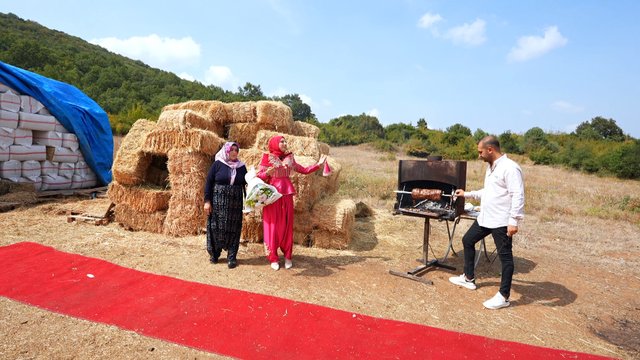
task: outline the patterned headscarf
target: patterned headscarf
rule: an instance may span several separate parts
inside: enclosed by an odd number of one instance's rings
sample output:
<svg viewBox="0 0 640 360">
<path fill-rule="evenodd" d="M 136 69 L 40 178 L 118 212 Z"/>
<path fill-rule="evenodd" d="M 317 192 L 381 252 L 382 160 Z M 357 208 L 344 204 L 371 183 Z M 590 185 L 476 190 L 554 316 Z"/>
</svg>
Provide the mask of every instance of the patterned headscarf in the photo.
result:
<svg viewBox="0 0 640 360">
<path fill-rule="evenodd" d="M 236 146 L 239 152 L 239 145 L 235 142 L 226 142 L 216 154 L 215 156 L 215 160 L 220 161 L 231 169 L 231 175 L 230 184 L 233 185 L 235 179 L 236 173 L 236 169 L 245 165 L 243 162 L 238 159 L 234 161 L 229 159 L 229 153 L 231 150 L 232 146 Z"/>
<path fill-rule="evenodd" d="M 285 138 L 281 135 L 277 135 L 275 136 L 274 136 L 270 139 L 268 144 L 269 152 L 277 157 L 282 160 L 283 159 L 288 155 L 291 153 L 283 153 L 281 149 L 280 148 L 280 142 L 282 138 Z"/>
</svg>

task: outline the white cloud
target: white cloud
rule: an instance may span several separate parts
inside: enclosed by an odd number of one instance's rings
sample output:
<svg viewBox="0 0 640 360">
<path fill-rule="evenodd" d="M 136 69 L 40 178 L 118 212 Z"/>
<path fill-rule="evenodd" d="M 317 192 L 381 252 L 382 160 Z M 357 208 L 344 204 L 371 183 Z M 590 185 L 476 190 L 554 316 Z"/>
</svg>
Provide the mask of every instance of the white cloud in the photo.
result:
<svg viewBox="0 0 640 360">
<path fill-rule="evenodd" d="M 367 115 L 378 118 L 380 116 L 380 112 L 377 108 L 373 108 L 367 112 Z"/>
<path fill-rule="evenodd" d="M 545 29 L 544 36 L 524 36 L 518 39 L 517 44 L 514 48 L 512 48 L 507 57 L 510 62 L 526 61 L 543 55 L 548 52 L 556 48 L 562 47 L 566 45 L 568 41 L 558 30 L 557 26 L 552 26 Z"/>
<path fill-rule="evenodd" d="M 486 41 L 485 30 L 486 21 L 480 19 L 476 19 L 473 23 L 469 24 L 466 23 L 460 26 L 456 27 L 450 29 L 445 33 L 444 38 L 452 40 L 455 43 L 460 43 L 473 46 L 476 46 L 480 45 Z"/>
<path fill-rule="evenodd" d="M 572 113 L 570 114 L 581 113 L 583 110 L 583 108 L 577 105 L 572 104 L 566 101 L 560 100 L 555 102 L 550 106 L 554 109 L 559 112 L 566 113 Z"/>
<path fill-rule="evenodd" d="M 225 66 L 210 66 L 205 73 L 205 79 L 204 83 L 207 85 L 215 85 L 227 90 L 232 91 L 236 91 L 238 86 L 239 81 L 235 77 L 232 72 L 231 69 Z"/>
<path fill-rule="evenodd" d="M 185 72 L 176 75 L 182 79 L 190 81 L 194 81 L 196 80 L 195 77 L 187 73 L 183 73 Z"/>
<path fill-rule="evenodd" d="M 299 94 L 299 96 L 303 103 L 304 103 L 310 106 L 311 107 L 313 107 L 313 101 L 311 97 L 303 94 Z"/>
<path fill-rule="evenodd" d="M 433 14 L 429 12 L 428 12 L 421 17 L 418 22 L 418 27 L 425 28 L 431 28 L 437 23 L 443 20 L 443 18 L 438 14 Z"/>
<path fill-rule="evenodd" d="M 143 62 L 151 66 L 169 70 L 174 67 L 194 64 L 200 59 L 200 45 L 194 41 L 191 37 L 186 37 L 179 39 L 161 37 L 155 34 L 145 36 L 137 36 L 124 39 L 119 39 L 114 37 L 94 39 L 89 42 L 103 47 L 111 51 Z"/>
</svg>

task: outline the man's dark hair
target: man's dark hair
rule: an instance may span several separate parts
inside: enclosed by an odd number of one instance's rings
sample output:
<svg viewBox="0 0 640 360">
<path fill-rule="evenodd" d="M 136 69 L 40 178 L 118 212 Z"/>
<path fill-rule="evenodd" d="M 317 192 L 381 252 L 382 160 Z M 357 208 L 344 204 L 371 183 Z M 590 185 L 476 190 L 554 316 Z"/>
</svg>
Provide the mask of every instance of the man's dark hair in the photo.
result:
<svg viewBox="0 0 640 360">
<path fill-rule="evenodd" d="M 496 137 L 492 135 L 488 135 L 483 138 L 480 142 L 485 148 L 489 146 L 493 147 L 496 151 L 500 152 L 500 145 L 499 141 Z"/>
</svg>

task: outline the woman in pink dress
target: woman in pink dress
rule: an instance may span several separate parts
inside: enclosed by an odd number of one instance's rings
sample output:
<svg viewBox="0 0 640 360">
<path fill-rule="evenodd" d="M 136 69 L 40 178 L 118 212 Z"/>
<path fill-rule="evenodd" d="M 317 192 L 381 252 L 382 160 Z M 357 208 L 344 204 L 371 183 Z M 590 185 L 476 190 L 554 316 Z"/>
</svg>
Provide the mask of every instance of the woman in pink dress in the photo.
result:
<svg viewBox="0 0 640 360">
<path fill-rule="evenodd" d="M 269 153 L 265 153 L 262 158 L 257 176 L 267 183 L 275 187 L 282 196 L 275 202 L 263 208 L 264 243 L 272 269 L 276 270 L 280 269 L 278 254 L 278 248 L 284 253 L 285 261 L 285 268 L 288 269 L 292 267 L 294 208 L 293 197 L 296 191 L 290 179 L 291 172 L 295 171 L 304 174 L 309 174 L 317 171 L 326 160 L 326 156 L 322 155 L 318 163 L 307 167 L 302 166 L 295 161 L 293 154 L 289 152 L 286 140 L 283 136 L 279 135 L 271 138 L 268 143 Z"/>
</svg>

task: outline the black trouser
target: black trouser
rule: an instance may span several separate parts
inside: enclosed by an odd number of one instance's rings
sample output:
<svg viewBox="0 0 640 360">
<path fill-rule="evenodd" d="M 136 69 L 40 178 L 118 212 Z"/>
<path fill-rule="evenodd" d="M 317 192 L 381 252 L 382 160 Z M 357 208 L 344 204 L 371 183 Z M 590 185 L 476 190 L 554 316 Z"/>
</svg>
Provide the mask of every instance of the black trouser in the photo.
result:
<svg viewBox="0 0 640 360">
<path fill-rule="evenodd" d="M 465 276 L 469 279 L 474 279 L 475 261 L 476 250 L 475 249 L 475 244 L 485 237 L 491 234 L 493 238 L 501 263 L 501 279 L 500 292 L 507 300 L 509 297 L 514 269 L 514 265 L 512 249 L 512 237 L 507 236 L 507 226 L 493 229 L 487 228 L 480 226 L 476 220 L 465 234 L 462 239 L 464 250 L 464 270 Z"/>
</svg>

